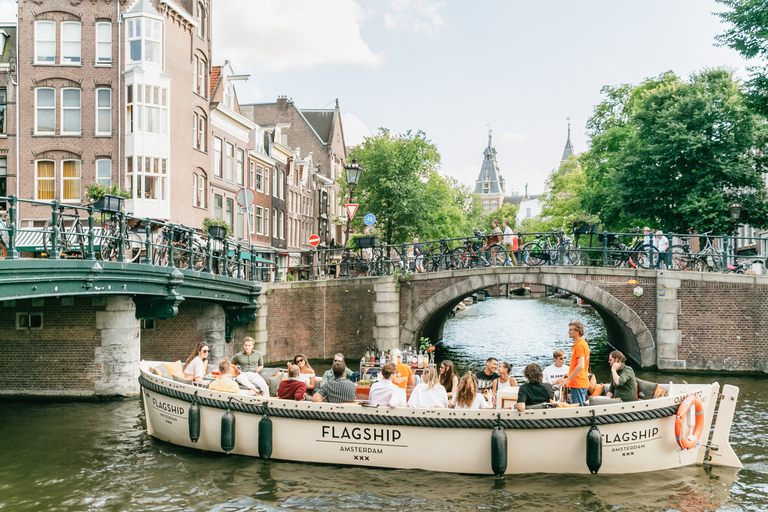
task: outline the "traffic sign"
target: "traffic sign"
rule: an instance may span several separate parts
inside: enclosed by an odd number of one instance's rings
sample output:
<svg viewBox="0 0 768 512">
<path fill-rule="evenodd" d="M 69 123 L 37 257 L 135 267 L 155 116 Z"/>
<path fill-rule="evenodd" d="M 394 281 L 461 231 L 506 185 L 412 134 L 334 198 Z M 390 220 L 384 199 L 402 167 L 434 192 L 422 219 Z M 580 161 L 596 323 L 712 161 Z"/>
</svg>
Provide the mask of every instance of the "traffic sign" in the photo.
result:
<svg viewBox="0 0 768 512">
<path fill-rule="evenodd" d="M 358 208 L 359 204 L 346 204 L 345 206 L 347 210 L 350 221 L 354 216 Z"/>
<path fill-rule="evenodd" d="M 371 226 L 376 223 L 376 218 L 374 214 L 370 213 L 365 215 L 364 220 L 364 221 L 367 226 Z"/>
<path fill-rule="evenodd" d="M 365 235 L 369 235 L 371 232 L 376 233 L 376 228 L 371 225 L 369 225 L 365 227 L 364 232 Z"/>
<path fill-rule="evenodd" d="M 318 235 L 314 234 L 309 237 L 309 244 L 314 247 L 318 246 L 320 242 L 320 238 Z"/>
<path fill-rule="evenodd" d="M 254 203 L 255 199 L 255 193 L 253 189 L 246 187 L 241 187 L 237 192 L 236 196 L 236 200 L 239 205 L 243 207 L 247 207 Z"/>
</svg>

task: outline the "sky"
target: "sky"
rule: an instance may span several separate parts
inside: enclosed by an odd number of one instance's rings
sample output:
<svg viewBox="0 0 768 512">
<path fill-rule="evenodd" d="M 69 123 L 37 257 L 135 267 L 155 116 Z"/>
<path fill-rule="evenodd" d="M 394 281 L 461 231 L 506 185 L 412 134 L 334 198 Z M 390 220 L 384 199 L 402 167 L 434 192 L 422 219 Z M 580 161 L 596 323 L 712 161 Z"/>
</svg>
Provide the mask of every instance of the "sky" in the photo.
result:
<svg viewBox="0 0 768 512">
<path fill-rule="evenodd" d="M 547 175 L 558 166 L 571 123 L 571 140 L 576 153 L 589 148 L 585 124 L 602 97 L 599 89 L 605 85 L 636 83 L 671 69 L 683 78 L 706 67 L 726 66 L 745 79 L 747 63 L 733 50 L 714 47 L 714 37 L 725 29 L 713 12 L 725 10 L 713 0 L 648 0 L 631 2 L 610 0 L 482 0 L 471 2 L 452 0 L 213 0 L 213 65 L 229 60 L 236 74 L 250 74 L 250 80 L 235 84 L 240 103 L 272 102 L 281 94 L 293 99 L 299 108 L 332 108 L 339 99 L 347 145 L 354 145 L 383 127 L 395 133 L 422 130 L 442 154 L 441 172 L 474 187 L 491 130 L 501 173 L 506 180 L 508 194 L 529 184 L 529 193 L 542 193 Z M 0 0 L 0 19 L 15 20 L 15 1 Z"/>
</svg>

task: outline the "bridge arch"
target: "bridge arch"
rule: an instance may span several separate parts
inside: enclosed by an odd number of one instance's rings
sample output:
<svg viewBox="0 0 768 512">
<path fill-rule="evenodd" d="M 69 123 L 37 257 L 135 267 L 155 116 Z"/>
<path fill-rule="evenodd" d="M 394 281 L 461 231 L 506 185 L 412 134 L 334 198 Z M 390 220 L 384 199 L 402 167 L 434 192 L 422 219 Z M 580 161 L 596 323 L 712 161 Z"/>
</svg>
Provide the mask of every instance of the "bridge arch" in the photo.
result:
<svg viewBox="0 0 768 512">
<path fill-rule="evenodd" d="M 410 313 L 400 331 L 400 344 L 416 344 L 421 336 L 426 332 L 432 333 L 435 339 L 442 338 L 442 329 L 450 311 L 458 302 L 478 291 L 500 285 L 543 285 L 559 288 L 579 296 L 592 306 L 604 322 L 612 344 L 625 353 L 627 357 L 644 367 L 657 365 L 656 343 L 652 333 L 641 317 L 629 306 L 608 292 L 589 283 L 566 274 L 532 273 L 498 273 L 474 275 L 455 283 L 436 293 Z"/>
</svg>

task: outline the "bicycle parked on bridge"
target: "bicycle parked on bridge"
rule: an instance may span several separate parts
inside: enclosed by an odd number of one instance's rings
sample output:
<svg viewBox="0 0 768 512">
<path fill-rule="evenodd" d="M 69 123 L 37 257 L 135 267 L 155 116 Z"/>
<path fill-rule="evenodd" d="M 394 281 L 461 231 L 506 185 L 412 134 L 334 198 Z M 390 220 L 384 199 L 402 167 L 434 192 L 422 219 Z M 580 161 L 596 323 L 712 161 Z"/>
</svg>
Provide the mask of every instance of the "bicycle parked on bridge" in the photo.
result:
<svg viewBox="0 0 768 512">
<path fill-rule="evenodd" d="M 560 261 L 560 257 L 562 253 L 562 264 L 567 265 L 581 265 L 583 260 L 588 265 L 589 259 L 586 255 L 582 255 L 578 248 L 574 245 L 572 241 L 562 230 L 556 229 L 552 229 L 549 234 L 537 234 L 536 239 L 523 245 L 522 250 L 522 262 L 528 265 L 535 266 L 546 264 L 555 264 Z M 557 241 L 553 244 L 552 242 L 553 238 Z"/>
<path fill-rule="evenodd" d="M 105 222 L 103 229 L 100 236 L 99 249 L 99 253 L 102 260 L 106 261 L 110 261 L 117 258 L 119 250 L 121 224 L 117 215 L 109 215 Z M 123 249 L 124 261 L 129 262 L 134 262 L 138 260 L 141 254 L 143 244 L 138 234 L 127 229 L 123 241 Z"/>
<path fill-rule="evenodd" d="M 660 255 L 658 249 L 651 244 L 646 244 L 643 236 L 638 236 L 634 238 L 631 245 L 624 244 L 621 240 L 620 235 L 609 234 L 606 248 L 601 256 L 605 267 L 631 268 L 635 268 L 639 267 L 644 269 L 655 268 L 659 262 Z M 638 233 L 640 228 L 633 228 L 629 233 Z M 599 238 L 600 243 L 604 241 L 604 234 L 600 233 Z"/>
<path fill-rule="evenodd" d="M 457 269 L 470 268 L 484 266 L 500 266 L 507 265 L 509 261 L 508 255 L 505 248 L 498 243 L 488 244 L 488 239 L 485 234 L 485 231 L 473 228 L 474 237 L 466 237 L 463 247 L 458 247 L 452 251 L 450 259 L 452 265 Z"/>
<path fill-rule="evenodd" d="M 55 251 L 58 251 L 59 255 L 73 254 L 78 255 L 85 260 L 87 241 L 79 215 L 76 213 L 64 213 L 65 206 L 60 204 L 59 209 L 57 225 L 58 231 L 58 246 L 54 248 L 53 237 L 53 223 L 52 219 L 48 219 L 44 225 L 43 230 L 43 243 L 44 251 L 49 255 Z M 65 218 L 72 219 L 67 227 Z"/>
<path fill-rule="evenodd" d="M 712 237 L 708 236 L 712 233 L 712 229 L 700 235 L 705 238 L 705 245 L 701 250 L 695 253 L 691 253 L 689 241 L 687 237 L 681 239 L 681 244 L 670 247 L 671 270 L 691 270 L 703 272 L 718 272 L 722 270 L 723 255 L 712 243 Z"/>
</svg>

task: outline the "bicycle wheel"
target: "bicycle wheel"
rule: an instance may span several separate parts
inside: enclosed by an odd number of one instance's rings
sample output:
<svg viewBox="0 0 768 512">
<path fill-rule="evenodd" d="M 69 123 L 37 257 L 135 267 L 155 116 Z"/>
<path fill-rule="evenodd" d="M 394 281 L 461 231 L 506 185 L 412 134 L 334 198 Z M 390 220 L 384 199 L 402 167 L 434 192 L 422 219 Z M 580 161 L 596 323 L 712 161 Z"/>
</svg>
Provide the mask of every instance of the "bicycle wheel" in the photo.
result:
<svg viewBox="0 0 768 512">
<path fill-rule="evenodd" d="M 87 238 L 84 232 L 84 230 L 79 218 L 76 217 L 74 221 L 74 233 L 70 234 L 71 240 L 70 248 L 77 251 L 80 255 L 81 259 L 85 259 L 87 251 Z"/>
<path fill-rule="evenodd" d="M 642 250 L 637 253 L 636 257 L 636 261 L 639 266 L 644 269 L 656 268 L 659 263 L 660 256 L 658 250 L 654 247 L 650 247 L 644 246 Z"/>
<path fill-rule="evenodd" d="M 670 247 L 669 252 L 670 269 L 675 271 L 686 270 L 691 263 L 691 259 L 690 254 L 686 251 L 684 246 L 677 245 Z"/>
<path fill-rule="evenodd" d="M 508 264 L 508 255 L 506 249 L 502 245 L 498 244 L 492 244 L 485 252 L 487 253 L 486 258 L 488 262 L 491 266 L 503 266 Z"/>
<path fill-rule="evenodd" d="M 43 227 L 43 245 L 44 251 L 50 259 L 53 248 L 52 222 L 50 219 L 46 221 Z"/>
<path fill-rule="evenodd" d="M 469 268 L 473 257 L 473 253 L 469 249 L 465 247 L 458 247 L 451 252 L 451 261 L 455 269 L 460 269 Z"/>
<path fill-rule="evenodd" d="M 140 257 L 144 245 L 137 233 L 129 232 L 126 237 L 124 244 L 124 258 L 126 262 L 136 262 Z"/>
<path fill-rule="evenodd" d="M 619 267 L 625 259 L 625 252 L 624 248 L 616 244 L 609 244 L 606 249 L 605 252 L 601 251 L 602 266 L 607 267 Z"/>
<path fill-rule="evenodd" d="M 173 260 L 174 266 L 180 269 L 184 269 L 188 268 L 188 265 L 190 256 L 190 252 L 186 244 L 178 243 L 174 243 Z"/>
<path fill-rule="evenodd" d="M 152 264 L 156 266 L 167 266 L 168 260 L 168 248 L 163 245 L 156 245 L 161 243 L 161 241 L 156 239 L 155 243 L 152 247 Z"/>
<path fill-rule="evenodd" d="M 117 241 L 116 239 L 117 235 L 116 230 L 112 227 L 103 229 L 99 238 L 99 256 L 102 261 L 110 261 L 117 256 Z"/>
<path fill-rule="evenodd" d="M 566 247 L 564 256 L 566 265 L 570 265 L 579 266 L 581 265 L 581 256 L 582 258 L 581 252 L 577 249 L 570 245 Z"/>
<path fill-rule="evenodd" d="M 527 242 L 522 249 L 522 260 L 526 265 L 537 266 L 544 264 L 548 259 L 548 254 L 541 248 L 537 242 Z"/>
</svg>

